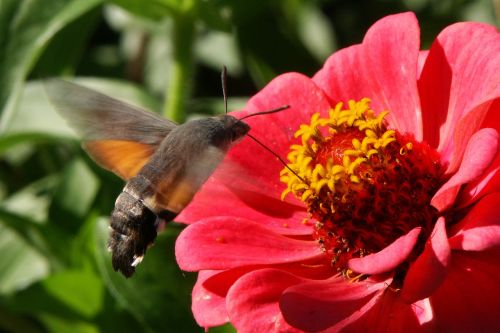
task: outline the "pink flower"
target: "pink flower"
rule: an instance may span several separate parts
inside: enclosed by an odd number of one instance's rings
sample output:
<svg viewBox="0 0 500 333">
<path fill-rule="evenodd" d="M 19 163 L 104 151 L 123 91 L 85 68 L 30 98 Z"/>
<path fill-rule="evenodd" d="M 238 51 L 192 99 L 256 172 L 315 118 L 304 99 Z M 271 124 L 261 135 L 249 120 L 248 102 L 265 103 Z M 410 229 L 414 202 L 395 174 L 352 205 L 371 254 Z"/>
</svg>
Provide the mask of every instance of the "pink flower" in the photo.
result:
<svg viewBox="0 0 500 333">
<path fill-rule="evenodd" d="M 455 332 L 500 331 L 500 155 L 498 151 L 498 132 L 500 125 L 500 35 L 492 26 L 476 23 L 460 23 L 449 26 L 439 34 L 429 51 L 419 51 L 419 26 L 412 12 L 384 17 L 370 28 L 362 43 L 336 52 L 312 79 L 297 73 L 280 75 L 249 101 L 242 115 L 290 104 L 291 109 L 275 114 L 247 119 L 253 134 L 281 156 L 288 156 L 291 171 L 248 138 L 231 150 L 224 163 L 208 181 L 179 219 L 190 224 L 179 237 L 176 246 L 177 261 L 183 270 L 200 272 L 193 292 L 193 313 L 200 326 L 209 327 L 231 322 L 239 332 L 359 332 L 440 331 Z"/>
</svg>

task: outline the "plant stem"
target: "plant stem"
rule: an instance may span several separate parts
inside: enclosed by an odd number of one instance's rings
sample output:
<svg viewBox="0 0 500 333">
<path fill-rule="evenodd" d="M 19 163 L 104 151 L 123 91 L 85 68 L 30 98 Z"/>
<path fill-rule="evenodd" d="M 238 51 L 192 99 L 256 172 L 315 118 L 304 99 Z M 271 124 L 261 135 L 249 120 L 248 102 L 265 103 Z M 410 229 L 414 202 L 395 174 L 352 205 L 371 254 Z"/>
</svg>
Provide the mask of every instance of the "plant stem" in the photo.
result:
<svg viewBox="0 0 500 333">
<path fill-rule="evenodd" d="M 185 103 L 190 94 L 194 63 L 193 58 L 193 45 L 195 33 L 195 16 L 191 8 L 182 12 L 174 18 L 174 22 L 172 39 L 173 53 L 171 67 L 171 75 L 165 95 L 165 100 L 163 110 L 163 114 L 169 119 L 181 123 L 186 120 L 186 110 Z"/>
</svg>

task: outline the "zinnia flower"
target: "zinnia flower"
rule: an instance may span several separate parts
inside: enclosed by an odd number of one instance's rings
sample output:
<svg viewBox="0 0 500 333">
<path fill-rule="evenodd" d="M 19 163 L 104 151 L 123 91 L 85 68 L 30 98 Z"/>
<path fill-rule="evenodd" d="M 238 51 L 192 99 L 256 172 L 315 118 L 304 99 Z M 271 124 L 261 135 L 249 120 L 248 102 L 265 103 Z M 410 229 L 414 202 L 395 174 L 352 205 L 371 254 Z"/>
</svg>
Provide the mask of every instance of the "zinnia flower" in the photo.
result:
<svg viewBox="0 0 500 333">
<path fill-rule="evenodd" d="M 279 155 L 288 158 L 287 168 L 248 138 L 233 148 L 222 165 L 205 185 L 179 219 L 190 224 L 179 237 L 176 246 L 177 261 L 183 270 L 200 272 L 192 296 L 192 309 L 199 326 L 210 327 L 231 322 L 239 332 L 394 332 L 405 331 L 500 332 L 500 155 L 497 148 L 500 123 L 500 36 L 494 27 L 478 23 L 457 23 L 443 30 L 428 51 L 419 51 L 419 24 L 411 12 L 383 18 L 370 28 L 362 43 L 335 52 L 312 79 L 297 73 L 280 75 L 249 101 L 240 116 L 289 104 L 291 109 L 275 114 L 250 118 L 251 133 Z"/>
</svg>

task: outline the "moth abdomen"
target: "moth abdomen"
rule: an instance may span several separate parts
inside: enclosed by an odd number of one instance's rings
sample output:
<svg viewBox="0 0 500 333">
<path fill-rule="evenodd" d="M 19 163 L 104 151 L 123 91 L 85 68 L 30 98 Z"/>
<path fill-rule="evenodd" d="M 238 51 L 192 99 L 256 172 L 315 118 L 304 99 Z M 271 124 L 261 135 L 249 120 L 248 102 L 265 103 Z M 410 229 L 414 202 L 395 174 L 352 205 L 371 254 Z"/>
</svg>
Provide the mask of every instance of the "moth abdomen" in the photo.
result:
<svg viewBox="0 0 500 333">
<path fill-rule="evenodd" d="M 131 276 L 135 271 L 135 266 L 140 263 L 148 247 L 152 245 L 157 235 L 158 216 L 147 207 L 142 200 L 127 192 L 127 186 L 124 190 L 117 198 L 114 209 L 111 215 L 110 223 L 111 231 L 108 245 L 112 253 L 112 261 L 113 267 L 116 271 L 120 271 L 127 277 Z"/>
</svg>

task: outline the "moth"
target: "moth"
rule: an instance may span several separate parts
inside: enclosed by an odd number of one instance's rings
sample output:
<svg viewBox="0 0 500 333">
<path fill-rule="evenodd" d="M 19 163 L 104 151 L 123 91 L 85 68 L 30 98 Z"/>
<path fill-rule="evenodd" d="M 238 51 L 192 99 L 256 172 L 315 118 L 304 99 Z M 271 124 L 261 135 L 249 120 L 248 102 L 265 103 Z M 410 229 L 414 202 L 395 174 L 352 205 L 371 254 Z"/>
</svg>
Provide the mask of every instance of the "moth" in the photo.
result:
<svg viewBox="0 0 500 333">
<path fill-rule="evenodd" d="M 83 140 L 82 147 L 98 165 L 113 172 L 127 182 L 117 198 L 110 219 L 110 233 L 108 246 L 112 254 L 112 264 L 115 271 L 119 271 L 126 277 L 132 276 L 137 266 L 142 260 L 148 248 L 153 244 L 157 234 L 157 227 L 161 221 L 172 221 L 191 200 L 202 185 L 213 172 L 232 146 L 248 134 L 250 126 L 241 120 L 250 116 L 281 111 L 285 106 L 272 110 L 255 113 L 239 119 L 227 114 L 227 100 L 225 90 L 225 69 L 223 75 L 223 88 L 226 114 L 202 119 L 192 120 L 179 125 L 152 112 L 136 107 L 82 86 L 58 79 L 47 80 L 45 85 L 48 96 L 56 109 Z"/>
</svg>

